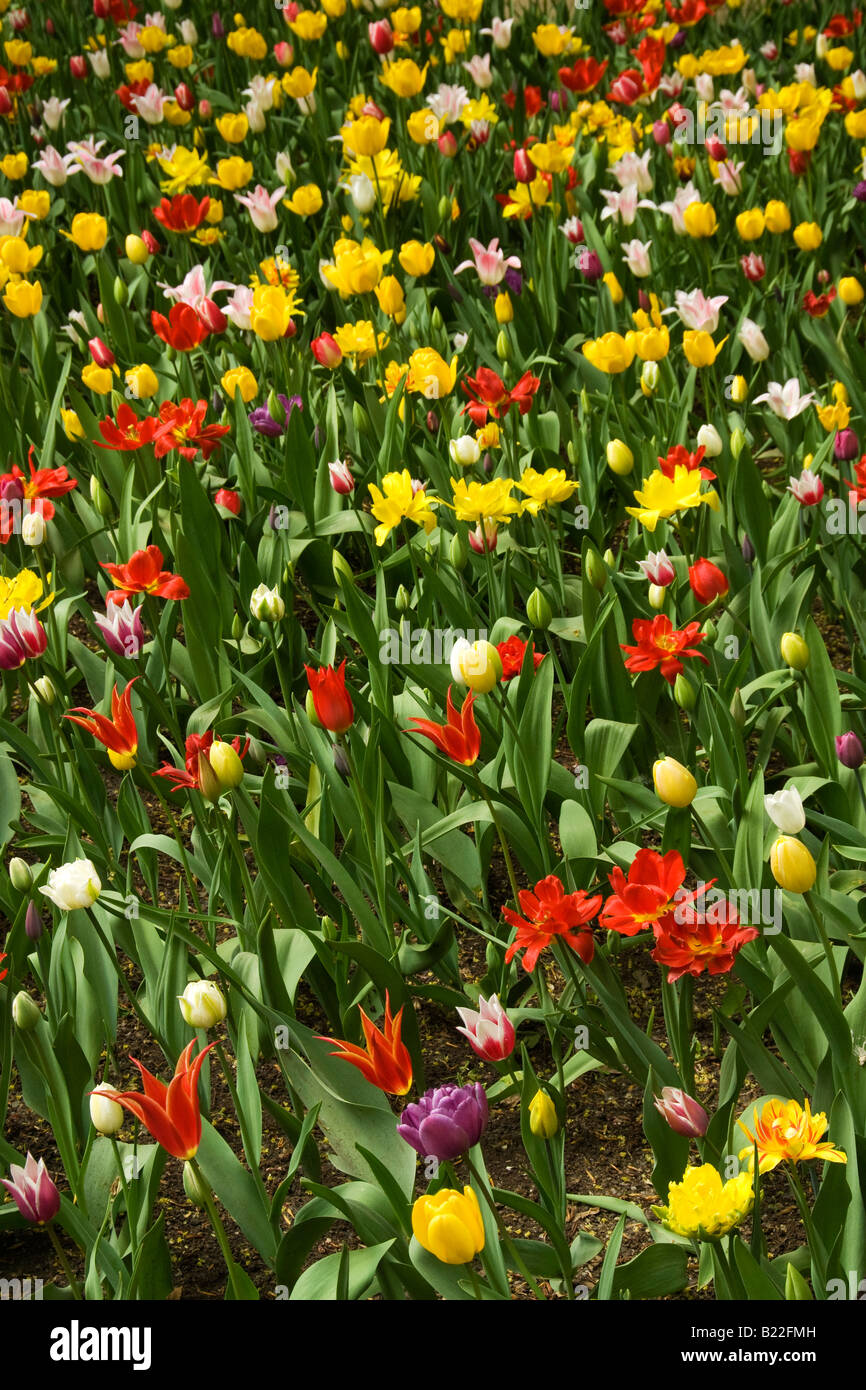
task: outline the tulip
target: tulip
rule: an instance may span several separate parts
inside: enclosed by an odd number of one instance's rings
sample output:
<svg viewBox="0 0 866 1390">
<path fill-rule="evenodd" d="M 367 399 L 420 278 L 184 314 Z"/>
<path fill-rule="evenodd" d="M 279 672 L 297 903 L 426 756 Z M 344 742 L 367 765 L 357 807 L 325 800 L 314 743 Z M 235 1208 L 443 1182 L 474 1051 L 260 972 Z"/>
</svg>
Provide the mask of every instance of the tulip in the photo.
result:
<svg viewBox="0 0 866 1390">
<path fill-rule="evenodd" d="M 479 998 L 480 1012 L 461 1007 L 457 1009 L 464 1025 L 456 1030 L 467 1038 L 477 1055 L 490 1062 L 500 1062 L 512 1054 L 515 1044 L 515 1029 L 495 994 L 486 1001 L 482 994 Z"/>
<path fill-rule="evenodd" d="M 336 460 L 328 464 L 330 484 L 334 492 L 340 495 L 349 495 L 354 491 L 355 481 L 350 469 L 345 461 Z"/>
<path fill-rule="evenodd" d="M 239 516 L 242 508 L 242 500 L 239 494 L 235 491 L 231 489 L 222 488 L 217 490 L 214 497 L 214 502 L 216 506 L 223 508 L 235 516 Z"/>
<path fill-rule="evenodd" d="M 593 284 L 603 277 L 604 269 L 600 258 L 595 251 L 584 248 L 576 257 L 576 267 L 589 283 Z"/>
<path fill-rule="evenodd" d="M 342 351 L 333 337 L 329 334 L 325 333 L 312 340 L 311 349 L 316 360 L 319 364 L 331 369 L 335 368 L 340 365 L 343 357 Z"/>
<path fill-rule="evenodd" d="M 834 456 L 837 461 L 850 461 L 857 458 L 860 452 L 860 446 L 858 437 L 855 431 L 847 428 L 837 431 L 834 442 Z"/>
<path fill-rule="evenodd" d="M 810 656 L 807 644 L 799 634 L 792 632 L 788 632 L 783 635 L 780 644 L 780 650 L 782 658 L 788 666 L 797 671 L 803 671 L 809 666 Z"/>
<path fill-rule="evenodd" d="M 397 1129 L 402 1138 L 423 1157 L 435 1157 L 441 1162 L 454 1160 L 478 1143 L 487 1125 L 489 1114 L 486 1092 L 478 1082 L 461 1088 L 451 1084 L 428 1090 L 417 1103 L 411 1103 L 404 1108 Z"/>
<path fill-rule="evenodd" d="M 244 775 L 243 765 L 239 754 L 231 743 L 215 740 L 208 751 L 207 757 L 220 785 L 221 794 L 240 785 Z"/>
<path fill-rule="evenodd" d="M 675 1133 L 691 1138 L 697 1138 L 705 1135 L 708 1128 L 708 1115 L 702 1106 L 695 1100 L 684 1093 L 682 1089 L 668 1086 L 663 1088 L 661 1096 L 654 1099 L 655 1107 Z"/>
<path fill-rule="evenodd" d="M 779 830 L 786 835 L 796 835 L 804 828 L 806 821 L 802 800 L 799 792 L 792 787 L 764 797 L 764 805 L 766 813 Z"/>
<path fill-rule="evenodd" d="M 697 792 L 697 783 L 690 771 L 671 756 L 655 761 L 653 768 L 653 779 L 656 792 L 660 800 L 670 807 L 683 808 L 691 804 Z"/>
<path fill-rule="evenodd" d="M 676 576 L 674 567 L 672 562 L 663 549 L 658 552 L 649 552 L 647 558 L 639 563 L 639 567 L 653 586 L 664 588 L 673 582 Z"/>
<path fill-rule="evenodd" d="M 740 265 L 747 279 L 753 282 L 761 281 L 766 273 L 766 266 L 763 258 L 755 253 L 750 253 L 740 258 Z"/>
<path fill-rule="evenodd" d="M 737 335 L 740 342 L 744 347 L 752 361 L 757 362 L 763 361 L 768 358 L 770 351 L 769 345 L 760 327 L 751 319 L 745 318 Z"/>
<path fill-rule="evenodd" d="M 252 617 L 259 621 L 271 624 L 281 621 L 286 611 L 285 604 L 276 587 L 268 588 L 263 582 L 253 592 L 250 599 L 250 612 Z"/>
<path fill-rule="evenodd" d="M 366 1047 L 342 1040 L 325 1037 L 319 1040 L 334 1043 L 340 1050 L 331 1055 L 347 1061 L 357 1068 L 369 1083 L 389 1094 L 406 1095 L 411 1088 L 413 1076 L 411 1058 L 401 1038 L 403 1007 L 392 1018 L 389 995 L 387 991 L 383 1029 L 378 1030 L 362 1009 L 359 1008 Z"/>
<path fill-rule="evenodd" d="M 485 1238 L 483 1221 L 477 1197 L 471 1186 L 465 1186 L 462 1194 L 454 1189 L 445 1188 L 417 1199 L 412 1209 L 412 1230 L 419 1244 L 443 1263 L 454 1265 L 469 1263 L 484 1248 Z"/>
<path fill-rule="evenodd" d="M 104 1083 L 100 1093 L 92 1093 L 90 1097 L 90 1110 L 91 1122 L 98 1133 L 105 1136 L 112 1136 L 122 1127 L 124 1120 L 124 1111 L 122 1106 L 110 1097 L 121 1093 L 113 1086 Z"/>
<path fill-rule="evenodd" d="M 14 998 L 12 1002 L 12 1017 L 15 1027 L 21 1032 L 28 1032 L 37 1027 L 42 1018 L 42 1013 L 35 1001 L 24 991 L 20 991 Z"/>
<path fill-rule="evenodd" d="M 195 1038 L 180 1056 L 172 1079 L 167 1085 L 162 1083 L 134 1058 L 130 1059 L 141 1074 L 145 1092 L 118 1092 L 111 1088 L 97 1088 L 90 1096 L 106 1095 L 134 1115 L 150 1132 L 159 1144 L 171 1155 L 185 1161 L 195 1156 L 201 1140 L 202 1125 L 198 1087 L 200 1071 L 207 1054 L 216 1043 L 203 1048 L 193 1062 L 192 1051 L 196 1044 Z"/>
<path fill-rule="evenodd" d="M 11 1195 L 24 1219 L 32 1224 L 44 1225 L 52 1221 L 59 1211 L 61 1202 L 59 1191 L 47 1172 L 42 1158 L 38 1163 L 28 1151 L 24 1166 L 10 1164 L 10 1179 L 3 1179 L 2 1184 Z"/>
<path fill-rule="evenodd" d="M 49 873 L 48 884 L 40 888 L 40 892 L 46 896 L 63 911 L 90 908 L 99 895 L 102 886 L 93 864 L 88 858 L 81 858 L 65 864 Z"/>
<path fill-rule="evenodd" d="M 688 570 L 689 583 L 692 591 L 700 604 L 705 605 L 727 594 L 729 587 L 728 580 L 721 569 L 705 558 L 700 558 Z"/>
<path fill-rule="evenodd" d="M 549 1140 L 554 1137 L 559 1128 L 558 1119 L 553 1101 L 544 1091 L 538 1090 L 529 1105 L 529 1119 L 530 1129 L 533 1135 Z"/>
<path fill-rule="evenodd" d="M 843 766 L 852 770 L 856 770 L 860 768 L 866 758 L 862 742 L 854 732 L 849 732 L 835 737 L 835 745 L 838 759 Z"/>
<path fill-rule="evenodd" d="M 839 297 L 846 306 L 850 307 L 858 304 L 864 299 L 864 290 L 862 285 L 856 277 L 849 276 L 840 279 L 838 287 Z"/>
<path fill-rule="evenodd" d="M 771 871 L 778 885 L 783 889 L 793 893 L 800 894 L 807 892 L 813 887 L 817 874 L 817 868 L 814 858 L 806 846 L 799 840 L 783 834 L 773 844 L 770 857 Z"/>
<path fill-rule="evenodd" d="M 351 698 L 346 690 L 345 677 L 345 658 L 337 670 L 331 665 L 317 670 L 305 666 L 305 669 L 317 716 L 323 728 L 338 734 L 345 732 L 354 722 L 354 709 Z"/>
<path fill-rule="evenodd" d="M 481 450 L 473 435 L 463 435 L 451 441 L 449 445 L 449 453 L 453 462 L 463 467 L 469 467 L 479 461 Z"/>
<path fill-rule="evenodd" d="M 674 699 L 678 706 L 686 712 L 693 710 L 697 700 L 697 695 L 695 688 L 684 674 L 680 672 L 675 679 L 673 690 Z"/>
<path fill-rule="evenodd" d="M 460 638 L 453 646 L 450 661 L 451 674 L 455 683 L 478 694 L 487 694 L 496 686 L 502 675 L 502 662 L 496 649 L 490 642 L 482 641 L 471 644 L 464 638 Z"/>
<path fill-rule="evenodd" d="M 178 1000 L 181 1012 L 185 1022 L 190 1026 L 199 1029 L 209 1030 L 225 1020 L 227 1013 L 227 1006 L 224 994 L 215 982 L 208 980 L 197 980 L 189 983 Z M 226 748 L 231 745 L 219 745 Z"/>
<path fill-rule="evenodd" d="M 697 443 L 699 447 L 703 448 L 705 456 L 709 458 L 718 457 L 722 452 L 723 446 L 721 438 L 715 427 L 708 423 L 701 426 L 697 434 Z"/>
<path fill-rule="evenodd" d="M 22 893 L 29 892 L 33 881 L 32 871 L 29 865 L 22 859 L 16 856 L 9 861 L 8 870 L 10 881 L 17 892 Z"/>
<path fill-rule="evenodd" d="M 612 472 L 620 476 L 627 476 L 634 468 L 634 455 L 628 446 L 621 439 L 610 439 L 606 447 L 606 457 L 607 463 Z"/>
<path fill-rule="evenodd" d="M 527 618 L 534 629 L 544 631 L 548 629 L 552 620 L 552 611 L 550 603 L 543 591 L 536 587 L 529 596 L 526 606 Z"/>
</svg>

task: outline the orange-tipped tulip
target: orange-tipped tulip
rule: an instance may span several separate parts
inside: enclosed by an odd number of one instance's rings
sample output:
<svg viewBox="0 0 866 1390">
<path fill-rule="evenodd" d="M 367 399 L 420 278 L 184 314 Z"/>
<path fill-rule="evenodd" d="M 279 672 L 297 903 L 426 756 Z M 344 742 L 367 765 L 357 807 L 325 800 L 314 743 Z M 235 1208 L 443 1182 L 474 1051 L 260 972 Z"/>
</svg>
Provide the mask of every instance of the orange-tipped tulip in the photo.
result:
<svg viewBox="0 0 866 1390">
<path fill-rule="evenodd" d="M 406 1095 L 411 1088 L 413 1076 L 411 1059 L 408 1050 L 401 1040 L 402 1006 L 393 1019 L 391 1015 L 389 995 L 386 991 L 384 1028 L 381 1033 L 363 1011 L 359 1008 L 366 1045 L 365 1049 L 348 1041 L 326 1037 L 319 1040 L 333 1043 L 341 1050 L 331 1054 L 349 1062 L 357 1068 L 372 1085 L 389 1094 Z"/>
<path fill-rule="evenodd" d="M 172 1080 L 166 1085 L 153 1075 L 136 1059 L 131 1059 L 141 1074 L 145 1093 L 133 1092 L 116 1093 L 97 1090 L 90 1095 L 106 1095 L 132 1113 L 150 1132 L 156 1141 L 171 1155 L 183 1161 L 194 1158 L 200 1144 L 202 1128 L 198 1087 L 199 1074 L 205 1057 L 216 1042 L 204 1048 L 193 1061 L 190 1056 L 197 1040 L 193 1039 L 179 1058 Z"/>
<path fill-rule="evenodd" d="M 447 725 L 441 725 L 426 719 L 414 718 L 410 721 L 413 728 L 404 732 L 415 732 L 429 739 L 447 756 L 466 766 L 473 766 L 480 753 L 481 739 L 472 708 L 475 697 L 473 691 L 469 691 L 459 713 L 453 703 L 450 686 L 447 698 Z"/>
<path fill-rule="evenodd" d="M 112 693 L 112 719 L 93 711 L 80 707 L 75 708 L 64 716 L 84 728 L 106 747 L 111 764 L 118 770 L 128 770 L 135 766 L 138 743 L 138 734 L 130 703 L 132 686 L 139 677 L 128 682 L 122 696 L 118 695 L 116 683 Z"/>
</svg>

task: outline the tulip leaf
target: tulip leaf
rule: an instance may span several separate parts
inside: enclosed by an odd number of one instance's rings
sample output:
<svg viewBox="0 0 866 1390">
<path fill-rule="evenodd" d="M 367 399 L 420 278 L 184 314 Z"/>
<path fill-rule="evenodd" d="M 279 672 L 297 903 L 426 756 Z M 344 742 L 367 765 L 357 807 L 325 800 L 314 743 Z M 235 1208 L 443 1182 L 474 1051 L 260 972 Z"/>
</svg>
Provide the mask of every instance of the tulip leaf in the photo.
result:
<svg viewBox="0 0 866 1390">
<path fill-rule="evenodd" d="M 393 1239 L 365 1249 L 342 1251 L 319 1260 L 303 1273 L 294 1285 L 290 1294 L 290 1301 L 336 1301 L 339 1297 L 340 1274 L 345 1262 L 344 1285 L 344 1298 L 353 1301 L 361 1300 L 369 1291 L 381 1261 L 394 1244 Z"/>
</svg>

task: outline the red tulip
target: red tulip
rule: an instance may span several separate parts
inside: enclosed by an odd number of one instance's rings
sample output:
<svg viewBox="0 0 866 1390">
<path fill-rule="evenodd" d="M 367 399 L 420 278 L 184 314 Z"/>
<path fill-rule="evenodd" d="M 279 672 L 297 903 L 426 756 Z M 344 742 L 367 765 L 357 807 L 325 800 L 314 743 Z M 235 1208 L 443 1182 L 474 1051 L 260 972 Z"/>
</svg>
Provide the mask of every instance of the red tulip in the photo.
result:
<svg viewBox="0 0 866 1390">
<path fill-rule="evenodd" d="M 403 732 L 414 732 L 428 738 L 447 756 L 465 766 L 473 766 L 480 754 L 481 738 L 473 712 L 474 693 L 469 690 L 459 714 L 453 704 L 450 686 L 447 697 L 447 724 L 441 725 L 429 720 L 415 717 L 411 719 L 412 728 Z"/>
<path fill-rule="evenodd" d="M 345 667 L 346 663 L 345 658 L 337 671 L 330 665 L 317 671 L 309 667 L 305 667 L 316 715 L 323 727 L 334 733 L 342 733 L 350 727 L 354 720 L 354 710 L 352 702 L 345 685 Z"/>
<path fill-rule="evenodd" d="M 81 55 L 70 56 L 69 62 L 69 66 L 72 77 L 81 80 L 87 77 L 87 65 L 85 57 Z"/>
<path fill-rule="evenodd" d="M 705 558 L 699 558 L 688 570 L 690 586 L 700 604 L 708 604 L 718 597 L 722 597 L 728 592 L 729 584 L 727 579 L 722 570 Z"/>
<path fill-rule="evenodd" d="M 171 308 L 168 318 L 155 311 L 151 311 L 151 323 L 158 337 L 171 347 L 179 351 L 190 351 L 200 345 L 208 335 L 209 330 L 206 324 L 196 311 L 187 303 L 174 303 Z"/>
<path fill-rule="evenodd" d="M 167 1086 L 152 1074 L 136 1059 L 131 1059 L 143 1078 L 144 1093 L 92 1091 L 91 1095 L 104 1095 L 120 1104 L 144 1124 L 159 1144 L 171 1155 L 185 1162 L 195 1156 L 201 1140 L 202 1127 L 198 1089 L 199 1074 L 206 1055 L 217 1043 L 204 1047 L 193 1062 L 190 1055 L 198 1040 L 193 1039 L 179 1058 L 173 1078 Z"/>
<path fill-rule="evenodd" d="M 363 1010 L 359 1008 L 366 1045 L 364 1048 L 350 1042 L 326 1037 L 318 1040 L 334 1043 L 341 1050 L 331 1054 L 353 1064 L 370 1083 L 388 1094 L 406 1095 L 411 1087 L 413 1076 L 411 1058 L 405 1045 L 401 1040 L 402 1007 L 392 1019 L 389 996 L 386 991 L 386 1005 L 383 1031 L 378 1030 Z"/>
<path fill-rule="evenodd" d="M 116 604 L 122 604 L 130 594 L 143 593 L 168 599 L 181 600 L 189 598 L 190 592 L 188 585 L 181 577 L 161 569 L 163 557 L 158 546 L 152 545 L 146 549 L 135 552 L 125 564 L 101 562 L 101 567 L 106 569 L 119 587 L 107 594 L 107 601 Z"/>
<path fill-rule="evenodd" d="M 111 699 L 112 716 L 110 720 L 105 716 L 85 708 L 76 707 L 63 716 L 82 727 L 107 748 L 111 764 L 120 771 L 134 768 L 138 746 L 138 733 L 131 707 L 131 687 L 139 677 L 135 677 L 127 685 L 121 697 L 115 683 Z"/>
<path fill-rule="evenodd" d="M 230 489 L 222 488 L 216 492 L 214 499 L 216 505 L 224 508 L 231 512 L 236 516 L 240 515 L 242 504 L 241 497 L 237 492 Z"/>
<path fill-rule="evenodd" d="M 340 365 L 343 357 L 342 351 L 333 337 L 327 333 L 323 333 L 311 341 L 311 350 L 316 360 L 319 364 L 332 369 Z"/>
</svg>

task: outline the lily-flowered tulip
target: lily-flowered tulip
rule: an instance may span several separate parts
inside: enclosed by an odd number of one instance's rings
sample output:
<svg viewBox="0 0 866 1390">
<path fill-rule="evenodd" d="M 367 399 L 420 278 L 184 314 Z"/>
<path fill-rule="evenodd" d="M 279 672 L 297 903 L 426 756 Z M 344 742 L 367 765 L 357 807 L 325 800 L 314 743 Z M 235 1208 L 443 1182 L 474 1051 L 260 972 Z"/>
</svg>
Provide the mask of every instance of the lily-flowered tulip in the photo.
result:
<svg viewBox="0 0 866 1390">
<path fill-rule="evenodd" d="M 44 1225 L 52 1221 L 59 1211 L 61 1202 L 59 1191 L 46 1170 L 44 1160 L 36 1161 L 28 1151 L 24 1166 L 10 1164 L 10 1179 L 2 1179 L 2 1184 L 14 1200 L 23 1218 L 33 1224 Z"/>
<path fill-rule="evenodd" d="M 469 244 L 472 251 L 474 260 L 466 260 L 455 268 L 455 275 L 474 265 L 482 285 L 495 286 L 503 281 L 509 268 L 521 269 L 520 257 L 514 256 L 506 257 L 499 247 L 499 238 L 494 238 L 487 247 L 474 238 L 470 238 Z"/>
<path fill-rule="evenodd" d="M 464 1025 L 456 1030 L 466 1037 L 477 1055 L 490 1062 L 499 1062 L 511 1055 L 515 1045 L 515 1029 L 499 1001 L 496 993 L 486 1000 L 483 995 L 479 996 L 479 1011 L 461 1007 L 457 1011 Z"/>
<path fill-rule="evenodd" d="M 487 1125 L 489 1114 L 487 1098 L 483 1086 L 476 1083 L 461 1088 L 451 1084 L 428 1090 L 417 1103 L 411 1103 L 404 1108 L 397 1129 L 402 1138 L 423 1157 L 435 1157 L 441 1162 L 454 1160 L 478 1143 Z"/>
<path fill-rule="evenodd" d="M 246 195 L 234 194 L 236 201 L 246 207 L 254 226 L 259 232 L 266 233 L 276 229 L 278 222 L 275 208 L 286 192 L 286 187 L 281 185 L 270 195 L 262 185 L 257 185 L 253 193 Z"/>
<path fill-rule="evenodd" d="M 138 676 L 127 684 L 121 697 L 115 684 L 112 692 L 111 703 L 112 719 L 93 711 L 76 706 L 64 716 L 90 733 L 106 747 L 111 764 L 118 770 L 129 770 L 135 766 L 138 743 L 138 733 L 131 707 L 131 693 Z"/>
<path fill-rule="evenodd" d="M 450 685 L 446 703 L 447 713 L 447 723 L 443 726 L 430 720 L 414 717 L 409 721 L 413 727 L 405 732 L 417 733 L 431 740 L 445 755 L 466 766 L 473 766 L 480 754 L 481 736 L 476 723 L 472 707 L 475 697 L 473 691 L 469 690 L 459 713 L 453 703 Z"/>
<path fill-rule="evenodd" d="M 193 1039 L 178 1059 L 174 1075 L 167 1085 L 154 1076 L 135 1058 L 130 1059 L 140 1072 L 144 1087 L 144 1093 L 107 1091 L 97 1087 L 90 1096 L 106 1096 L 130 1112 L 148 1129 L 156 1141 L 171 1155 L 184 1161 L 194 1158 L 200 1144 L 202 1127 L 198 1086 L 200 1071 L 206 1056 L 215 1043 L 203 1048 L 193 1061 L 192 1052 L 198 1041 Z"/>
<path fill-rule="evenodd" d="M 770 382 L 766 393 L 755 398 L 754 404 L 767 402 L 771 410 L 781 419 L 792 420 L 806 410 L 815 398 L 815 392 L 801 394 L 799 380 L 795 377 L 787 380 L 784 386 L 777 382 Z"/>
<path fill-rule="evenodd" d="M 706 1134 L 709 1122 L 707 1113 L 701 1105 L 681 1089 L 668 1086 L 663 1088 L 661 1096 L 654 1099 L 655 1106 L 673 1131 L 684 1136 L 694 1138 L 701 1137 Z"/>
<path fill-rule="evenodd" d="M 350 1063 L 360 1071 L 367 1081 L 388 1094 L 406 1095 L 411 1087 L 413 1075 L 411 1057 L 401 1038 L 403 1007 L 392 1017 L 388 992 L 386 992 L 384 1023 L 381 1032 L 359 1007 L 359 1012 L 366 1045 L 362 1047 L 344 1040 L 325 1038 L 319 1040 L 334 1043 L 340 1050 L 332 1055 Z"/>
</svg>

